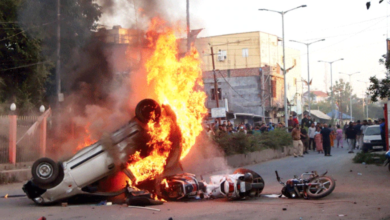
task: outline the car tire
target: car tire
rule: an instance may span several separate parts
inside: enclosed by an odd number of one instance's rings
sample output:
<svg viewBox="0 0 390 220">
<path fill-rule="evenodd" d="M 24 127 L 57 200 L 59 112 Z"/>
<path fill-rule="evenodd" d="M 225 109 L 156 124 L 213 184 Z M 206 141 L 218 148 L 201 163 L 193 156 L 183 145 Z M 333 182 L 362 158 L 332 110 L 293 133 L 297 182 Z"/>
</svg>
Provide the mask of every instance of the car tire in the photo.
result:
<svg viewBox="0 0 390 220">
<path fill-rule="evenodd" d="M 154 113 L 154 120 L 156 120 L 157 121 L 161 115 L 161 108 L 157 102 L 155 100 L 151 99 L 144 99 L 138 103 L 135 110 L 136 116 L 138 119 L 139 120 L 144 123 L 148 123 L 152 118 L 152 114 Z"/>
<path fill-rule="evenodd" d="M 249 169 L 241 168 L 237 169 L 236 169 L 233 174 L 240 174 L 251 173 L 253 176 L 253 183 L 262 183 L 265 187 L 265 184 L 263 178 L 257 173 Z M 265 188 L 263 187 L 264 188 L 259 189 L 257 189 L 257 194 L 260 194 L 263 190 Z"/>
<path fill-rule="evenodd" d="M 56 180 L 59 175 L 59 168 L 58 164 L 53 161 L 52 159 L 48 158 L 41 158 L 34 162 L 31 172 L 33 179 L 33 183 L 39 186 L 42 185 L 47 185 L 51 184 Z"/>
</svg>

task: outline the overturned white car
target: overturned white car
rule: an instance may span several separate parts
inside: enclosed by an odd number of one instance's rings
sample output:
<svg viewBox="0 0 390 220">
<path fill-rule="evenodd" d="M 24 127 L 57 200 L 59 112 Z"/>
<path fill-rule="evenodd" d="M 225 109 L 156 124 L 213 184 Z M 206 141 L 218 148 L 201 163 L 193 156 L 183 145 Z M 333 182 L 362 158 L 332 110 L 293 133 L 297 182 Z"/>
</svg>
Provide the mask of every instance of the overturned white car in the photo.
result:
<svg viewBox="0 0 390 220">
<path fill-rule="evenodd" d="M 38 204 L 47 204 L 60 201 L 76 195 L 107 196 L 114 196 L 125 192 L 125 189 L 115 192 L 98 192 L 96 186 L 99 180 L 120 170 L 125 171 L 132 178 L 131 173 L 127 172 L 126 165 L 128 157 L 137 151 L 141 151 L 145 149 L 148 138 L 146 123 L 151 119 L 152 112 L 154 116 L 154 120 L 158 120 L 162 110 L 156 101 L 150 99 L 146 99 L 137 104 L 136 111 L 136 116 L 122 127 L 107 137 L 79 151 L 69 160 L 57 163 L 51 159 L 47 158 L 38 159 L 32 166 L 32 179 L 27 182 L 22 188 L 28 197 Z"/>
</svg>

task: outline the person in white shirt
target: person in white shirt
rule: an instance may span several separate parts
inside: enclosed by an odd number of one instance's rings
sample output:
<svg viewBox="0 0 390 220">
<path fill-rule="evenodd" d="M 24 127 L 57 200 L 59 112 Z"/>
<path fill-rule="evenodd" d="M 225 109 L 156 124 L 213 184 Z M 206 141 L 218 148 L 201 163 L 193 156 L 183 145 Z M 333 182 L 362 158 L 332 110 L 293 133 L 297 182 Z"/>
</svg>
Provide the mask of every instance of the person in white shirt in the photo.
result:
<svg viewBox="0 0 390 220">
<path fill-rule="evenodd" d="M 309 143 L 308 149 L 310 150 L 311 148 L 314 152 L 316 148 L 314 139 L 316 130 L 315 125 L 314 123 L 311 123 L 311 125 L 308 130 L 309 142 Z M 312 145 L 313 142 L 313 147 L 311 147 Z"/>
<path fill-rule="evenodd" d="M 363 149 L 363 143 L 364 133 L 365 129 L 369 126 L 366 124 L 368 124 L 367 120 L 363 120 L 363 123 L 361 127 L 360 126 L 361 134 L 359 140 L 359 145 L 360 149 L 364 150 Z"/>
</svg>

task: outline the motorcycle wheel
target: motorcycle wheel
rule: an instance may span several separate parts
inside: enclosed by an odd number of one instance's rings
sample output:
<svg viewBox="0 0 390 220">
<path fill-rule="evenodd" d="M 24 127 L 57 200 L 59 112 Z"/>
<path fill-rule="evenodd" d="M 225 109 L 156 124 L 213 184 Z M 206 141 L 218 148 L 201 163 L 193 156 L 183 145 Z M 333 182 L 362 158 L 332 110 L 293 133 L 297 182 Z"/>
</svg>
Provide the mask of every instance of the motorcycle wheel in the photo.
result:
<svg viewBox="0 0 390 220">
<path fill-rule="evenodd" d="M 236 169 L 233 174 L 240 174 L 251 173 L 253 177 L 253 183 L 262 183 L 264 187 L 264 185 L 265 185 L 264 182 L 263 178 L 257 173 L 251 170 L 242 168 L 238 168 L 240 169 Z M 263 186 L 263 188 L 259 189 L 257 189 L 256 196 L 257 196 L 262 192 L 264 188 Z"/>
<path fill-rule="evenodd" d="M 324 176 L 320 176 L 322 177 L 318 177 L 312 180 L 309 184 L 318 184 L 320 185 L 316 185 L 308 186 L 308 187 L 306 191 L 309 198 L 317 199 L 322 198 L 330 194 L 334 190 L 336 185 L 335 180 L 330 177 Z"/>
</svg>

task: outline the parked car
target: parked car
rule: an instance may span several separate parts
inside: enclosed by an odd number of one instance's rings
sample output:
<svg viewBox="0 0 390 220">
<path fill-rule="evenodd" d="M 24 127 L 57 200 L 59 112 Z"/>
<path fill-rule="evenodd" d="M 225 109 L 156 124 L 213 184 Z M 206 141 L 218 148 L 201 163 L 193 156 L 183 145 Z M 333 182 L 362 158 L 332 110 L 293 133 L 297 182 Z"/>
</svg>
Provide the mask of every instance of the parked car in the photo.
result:
<svg viewBox="0 0 390 220">
<path fill-rule="evenodd" d="M 80 150 L 71 159 L 61 162 L 56 162 L 49 158 L 40 158 L 32 165 L 32 178 L 22 187 L 27 196 L 37 204 L 48 204 L 60 201 L 78 195 L 101 196 L 115 196 L 125 192 L 125 189 L 115 192 L 110 193 L 104 192 L 98 192 L 98 182 L 109 175 L 121 170 L 124 171 L 131 179 L 131 172 L 126 169 L 126 164 L 129 157 L 137 151 L 146 151 L 146 144 L 148 140 L 147 128 L 146 124 L 150 119 L 153 111 L 157 121 L 161 113 L 161 109 L 156 101 L 150 99 L 146 99 L 137 104 L 136 111 L 136 116 L 122 127 L 111 134 L 95 143 Z"/>
<path fill-rule="evenodd" d="M 363 133 L 364 133 L 363 144 L 363 150 L 369 151 L 378 150 L 383 150 L 383 144 L 380 133 L 380 129 L 379 125 L 371 125 L 366 128 Z"/>
</svg>

